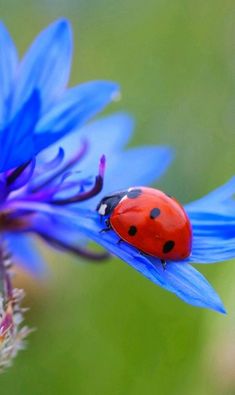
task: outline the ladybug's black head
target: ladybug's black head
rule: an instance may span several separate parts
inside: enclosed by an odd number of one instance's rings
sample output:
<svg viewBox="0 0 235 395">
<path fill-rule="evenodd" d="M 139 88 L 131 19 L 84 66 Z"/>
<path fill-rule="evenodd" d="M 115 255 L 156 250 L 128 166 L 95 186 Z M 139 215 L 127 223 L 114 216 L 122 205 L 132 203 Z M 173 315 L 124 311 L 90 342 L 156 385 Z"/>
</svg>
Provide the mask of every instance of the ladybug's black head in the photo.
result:
<svg viewBox="0 0 235 395">
<path fill-rule="evenodd" d="M 120 191 L 122 192 L 118 192 L 112 195 L 107 196 L 102 199 L 99 204 L 98 204 L 96 209 L 101 216 L 106 216 L 111 214 L 114 209 L 118 204 L 123 197 L 127 194 L 127 191 Z"/>
</svg>

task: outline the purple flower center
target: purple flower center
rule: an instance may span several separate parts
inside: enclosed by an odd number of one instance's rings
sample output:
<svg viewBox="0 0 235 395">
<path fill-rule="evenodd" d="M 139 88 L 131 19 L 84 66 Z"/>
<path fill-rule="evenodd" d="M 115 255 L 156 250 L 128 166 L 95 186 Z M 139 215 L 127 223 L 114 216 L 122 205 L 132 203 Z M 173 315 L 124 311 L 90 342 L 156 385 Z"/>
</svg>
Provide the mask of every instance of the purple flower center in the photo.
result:
<svg viewBox="0 0 235 395">
<path fill-rule="evenodd" d="M 89 259 L 100 260 L 107 257 L 108 253 L 96 253 L 83 247 L 79 247 L 55 235 L 55 229 L 48 213 L 47 218 L 42 218 L 37 212 L 35 203 L 43 204 L 54 207 L 54 212 L 56 206 L 62 206 L 79 203 L 92 198 L 102 190 L 105 167 L 105 155 L 100 158 L 98 169 L 98 174 L 94 177 L 83 177 L 81 172 L 74 171 L 74 166 L 78 164 L 86 155 L 90 146 L 87 141 L 83 141 L 81 147 L 72 158 L 65 162 L 65 152 L 61 147 L 57 154 L 51 161 L 39 163 L 36 158 L 12 170 L 1 174 L 0 197 L 0 232 L 31 232 L 35 233 L 48 243 L 54 246 Z M 27 203 L 27 209 L 24 208 Z"/>
</svg>

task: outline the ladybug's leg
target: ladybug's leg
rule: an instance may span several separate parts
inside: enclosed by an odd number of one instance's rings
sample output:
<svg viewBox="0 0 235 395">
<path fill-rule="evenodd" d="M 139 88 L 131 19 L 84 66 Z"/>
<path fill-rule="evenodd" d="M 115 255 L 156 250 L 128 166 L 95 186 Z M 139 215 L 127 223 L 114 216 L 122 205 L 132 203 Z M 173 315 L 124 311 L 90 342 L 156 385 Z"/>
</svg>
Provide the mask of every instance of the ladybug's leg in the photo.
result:
<svg viewBox="0 0 235 395">
<path fill-rule="evenodd" d="M 165 269 L 166 271 L 166 261 L 162 259 L 161 258 L 161 263 L 164 271 Z"/>
<path fill-rule="evenodd" d="M 105 222 L 106 228 L 101 229 L 100 232 L 100 233 L 104 233 L 110 231 L 112 229 L 111 226 L 109 219 L 105 219 Z"/>
<path fill-rule="evenodd" d="M 110 227 L 106 227 L 108 228 L 104 228 L 99 231 L 99 233 L 105 233 L 111 230 L 113 228 Z"/>
</svg>

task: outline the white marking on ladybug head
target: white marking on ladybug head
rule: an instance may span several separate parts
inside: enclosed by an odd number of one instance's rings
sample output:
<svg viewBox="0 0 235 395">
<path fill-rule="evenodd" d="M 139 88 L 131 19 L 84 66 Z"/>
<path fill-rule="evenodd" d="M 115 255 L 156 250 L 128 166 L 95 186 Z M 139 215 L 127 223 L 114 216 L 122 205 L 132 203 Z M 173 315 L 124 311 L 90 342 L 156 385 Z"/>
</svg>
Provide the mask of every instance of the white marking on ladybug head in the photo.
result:
<svg viewBox="0 0 235 395">
<path fill-rule="evenodd" d="M 104 216 L 106 214 L 107 204 L 101 204 L 98 211 L 99 214 Z"/>
</svg>

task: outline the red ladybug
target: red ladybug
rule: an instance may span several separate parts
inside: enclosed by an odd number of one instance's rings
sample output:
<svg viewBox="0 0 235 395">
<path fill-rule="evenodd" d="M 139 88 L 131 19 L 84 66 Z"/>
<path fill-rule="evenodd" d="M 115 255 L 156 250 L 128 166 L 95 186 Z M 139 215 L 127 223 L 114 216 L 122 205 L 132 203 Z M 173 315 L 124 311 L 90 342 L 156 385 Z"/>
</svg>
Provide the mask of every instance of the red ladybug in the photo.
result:
<svg viewBox="0 0 235 395">
<path fill-rule="evenodd" d="M 192 231 L 189 219 L 183 207 L 175 199 L 156 189 L 145 187 L 134 187 L 103 198 L 97 207 L 98 213 L 102 216 L 107 216 L 106 221 L 107 227 L 104 231 L 113 229 L 119 237 L 142 252 L 160 259 L 164 262 L 167 260 L 181 260 L 186 258 L 191 254 L 192 236 Z"/>
</svg>

